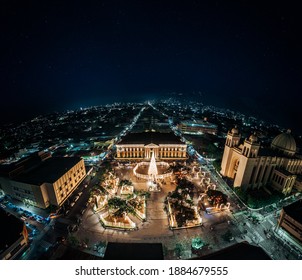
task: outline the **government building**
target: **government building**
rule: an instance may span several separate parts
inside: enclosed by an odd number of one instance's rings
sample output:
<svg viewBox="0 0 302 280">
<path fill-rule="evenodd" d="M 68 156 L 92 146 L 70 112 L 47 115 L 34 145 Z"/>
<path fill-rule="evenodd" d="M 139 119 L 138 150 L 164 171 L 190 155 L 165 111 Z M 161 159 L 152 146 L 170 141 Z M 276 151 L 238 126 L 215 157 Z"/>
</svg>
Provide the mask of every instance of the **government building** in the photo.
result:
<svg viewBox="0 0 302 280">
<path fill-rule="evenodd" d="M 220 172 L 222 176 L 232 179 L 234 187 L 240 187 L 244 189 L 251 188 L 259 188 L 268 184 L 277 190 L 286 195 L 290 193 L 293 187 L 301 188 L 302 161 L 302 156 L 296 153 L 296 143 L 294 138 L 291 134 L 290 130 L 275 137 L 268 148 L 261 147 L 257 136 L 253 134 L 248 138 L 241 142 L 241 136 L 237 127 L 235 127 L 227 134 Z"/>
<path fill-rule="evenodd" d="M 180 140 L 180 138 L 171 132 L 167 133 L 155 132 L 142 132 L 140 133 L 130 133 L 125 136 L 116 146 L 116 159 L 123 160 L 150 160 L 154 152 L 156 160 L 187 160 L 187 145 Z"/>
<path fill-rule="evenodd" d="M 79 185 L 86 176 L 86 170 L 84 164 L 84 160 L 78 157 L 53 157 L 49 154 L 41 152 L 30 156 L 10 165 L 0 165 L 0 187 L 6 195 L 23 202 L 44 209 L 52 205 L 60 207 Z"/>
</svg>

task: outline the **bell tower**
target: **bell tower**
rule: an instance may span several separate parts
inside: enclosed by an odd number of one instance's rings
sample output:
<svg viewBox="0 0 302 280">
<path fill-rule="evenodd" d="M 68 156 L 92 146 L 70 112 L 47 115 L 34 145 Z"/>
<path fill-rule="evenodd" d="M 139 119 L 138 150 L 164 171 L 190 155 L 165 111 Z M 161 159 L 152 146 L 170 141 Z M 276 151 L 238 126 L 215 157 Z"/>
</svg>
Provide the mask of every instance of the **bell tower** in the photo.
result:
<svg viewBox="0 0 302 280">
<path fill-rule="evenodd" d="M 245 157 L 250 158 L 254 158 L 258 156 L 258 152 L 259 152 L 260 145 L 258 142 L 258 138 L 256 135 L 256 133 L 254 133 L 247 139 L 245 139 L 243 148 L 242 153 Z"/>
<path fill-rule="evenodd" d="M 221 172 L 222 176 L 228 176 L 229 172 L 230 164 L 232 157 L 233 152 L 233 148 L 238 146 L 239 145 L 240 137 L 239 131 L 237 127 L 236 125 L 233 129 L 228 132 L 226 140 L 225 145 L 221 166 L 221 169 L 220 174 Z"/>
<path fill-rule="evenodd" d="M 256 167 L 256 163 L 259 151 L 260 145 L 258 138 L 255 133 L 248 138 L 244 140 L 243 147 L 241 153 L 240 159 L 240 163 L 236 172 L 237 175 L 234 181 L 234 187 L 239 186 L 247 187 L 247 186 L 253 182 L 254 182 L 254 177 L 256 176 L 257 172 L 262 172 L 260 171 L 264 169 L 260 166 L 258 170 Z"/>
</svg>

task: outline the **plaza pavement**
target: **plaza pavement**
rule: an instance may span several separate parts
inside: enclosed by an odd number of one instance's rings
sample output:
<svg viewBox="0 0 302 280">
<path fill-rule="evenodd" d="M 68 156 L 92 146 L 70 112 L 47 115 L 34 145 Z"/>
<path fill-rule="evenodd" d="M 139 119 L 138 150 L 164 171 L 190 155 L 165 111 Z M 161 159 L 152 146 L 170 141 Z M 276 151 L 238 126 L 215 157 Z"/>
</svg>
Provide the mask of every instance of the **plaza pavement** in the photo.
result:
<svg viewBox="0 0 302 280">
<path fill-rule="evenodd" d="M 191 239 L 199 235 L 208 245 L 208 251 L 215 251 L 230 245 L 234 242 L 224 242 L 220 237 L 224 232 L 230 228 L 227 222 L 230 218 L 227 212 L 223 212 L 217 215 L 209 215 L 202 213 L 202 217 L 204 221 L 204 226 L 187 229 L 169 230 L 167 213 L 164 210 L 164 201 L 169 191 L 175 190 L 175 185 L 168 179 L 160 192 L 152 192 L 150 197 L 147 201 L 147 218 L 146 222 L 141 222 L 138 218 L 131 216 L 131 219 L 138 225 L 138 230 L 130 231 L 104 229 L 99 222 L 98 214 L 94 214 L 92 209 L 87 209 L 83 216 L 82 222 L 76 235 L 79 240 L 84 240 L 88 238 L 90 246 L 101 241 L 112 242 L 129 242 L 162 243 L 164 247 L 166 258 L 171 259 L 177 258 L 174 252 L 176 244 L 182 244 L 183 249 L 182 258 L 188 258 L 192 257 L 191 250 Z M 132 173 L 132 168 L 128 169 L 124 168 L 115 171 L 122 181 L 122 179 L 132 180 L 135 190 L 147 190 L 148 186 L 145 180 L 136 178 Z M 216 225 L 214 230 L 210 229 L 212 224 Z"/>
</svg>

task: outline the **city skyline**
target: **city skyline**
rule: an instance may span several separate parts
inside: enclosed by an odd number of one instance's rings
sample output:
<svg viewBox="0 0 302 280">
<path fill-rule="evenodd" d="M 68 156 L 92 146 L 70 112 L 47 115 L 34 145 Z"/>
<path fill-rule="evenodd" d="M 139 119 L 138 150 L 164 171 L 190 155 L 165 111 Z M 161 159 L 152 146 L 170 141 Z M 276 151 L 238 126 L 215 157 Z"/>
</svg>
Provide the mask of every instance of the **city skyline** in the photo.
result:
<svg viewBox="0 0 302 280">
<path fill-rule="evenodd" d="M 224 1 L 208 2 L 188 1 L 184 3 L 177 1 L 161 3 L 134 1 L 131 6 L 121 1 L 93 1 L 86 4 L 76 1 L 59 6 L 47 3 L 17 3 L 17 1 L 6 1 L 1 4 L 2 37 L 1 56 L 3 95 L 1 105 L 1 122 L 21 121 L 46 113 L 123 101 L 141 102 L 147 99 L 159 99 L 172 93 L 181 94 L 185 98 L 202 102 L 206 105 L 212 105 L 239 111 L 291 129 L 297 133 L 301 132 L 299 124 L 299 106 L 301 87 L 299 80 L 301 73 L 299 66 L 301 59 L 299 37 L 301 20 L 296 8 L 288 4 L 270 4 L 253 5 L 246 1 L 238 1 L 229 4 Z"/>
<path fill-rule="evenodd" d="M 36 118 L 30 122 L 3 130 L 0 154 L 0 203 L 2 220 L 8 220 L 10 215 L 20 226 L 12 226 L 17 242 L 7 235 L 5 241 L 12 244 L 8 247 L 2 241 L 0 258 L 29 260 L 34 259 L 181 259 L 273 259 L 288 260 L 302 259 L 299 233 L 301 229 L 301 164 L 300 143 L 288 132 L 282 134 L 279 128 L 228 110 L 224 111 L 209 107 L 198 111 L 195 106 L 182 106 L 176 101 L 167 100 L 163 102 L 138 104 L 117 104 Z M 240 130 L 236 126 L 229 130 L 235 120 L 242 124 Z M 251 128 L 260 126 L 256 133 L 251 134 Z M 125 249 L 120 249 L 119 241 L 126 245 Z M 71 250 L 78 255 L 70 255 Z M 151 250 L 147 255 L 144 250 Z"/>
</svg>

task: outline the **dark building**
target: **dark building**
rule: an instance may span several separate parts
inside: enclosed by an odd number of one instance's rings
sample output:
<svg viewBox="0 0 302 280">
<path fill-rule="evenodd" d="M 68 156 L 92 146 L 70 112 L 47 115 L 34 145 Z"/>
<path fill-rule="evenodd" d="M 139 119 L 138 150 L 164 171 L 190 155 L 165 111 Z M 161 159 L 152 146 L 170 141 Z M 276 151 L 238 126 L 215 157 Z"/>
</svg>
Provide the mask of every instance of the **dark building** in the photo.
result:
<svg viewBox="0 0 302 280">
<path fill-rule="evenodd" d="M 281 210 L 279 221 L 279 226 L 280 226 L 290 234 L 300 241 L 302 241 L 302 200 L 299 200 L 287 206 L 283 207 L 282 212 Z"/>
<path fill-rule="evenodd" d="M 1 226 L 0 251 L 0 260 L 15 259 L 19 254 L 25 250 L 28 244 L 28 235 L 26 227 L 23 221 L 19 219 L 13 215 L 0 208 L 0 220 Z"/>
<path fill-rule="evenodd" d="M 59 244 L 57 248 L 53 251 L 51 256 L 49 256 L 49 259 L 54 260 L 101 260 L 102 258 L 95 255 L 90 254 L 63 244 Z"/>
<path fill-rule="evenodd" d="M 178 128 L 185 134 L 197 135 L 204 134 L 211 134 L 216 135 L 217 133 L 217 125 L 210 123 L 204 120 L 199 120 L 195 121 L 185 120 L 187 121 L 182 121 L 182 122 L 178 124 Z"/>
<path fill-rule="evenodd" d="M 109 242 L 106 249 L 104 259 L 111 260 L 164 260 L 163 252 L 163 248 L 161 243 L 116 243 Z"/>
<path fill-rule="evenodd" d="M 240 242 L 216 252 L 203 256 L 194 259 L 211 260 L 269 260 L 271 259 L 269 255 L 260 247 L 252 245 L 246 242 Z"/>
<path fill-rule="evenodd" d="M 183 142 L 179 139 L 181 138 L 177 136 L 172 132 L 167 133 L 155 132 L 143 132 L 141 133 L 130 133 L 125 136 L 125 137 L 118 143 L 122 145 L 125 144 L 147 144 L 151 143 L 159 145 L 160 144 L 183 144 Z"/>
</svg>

